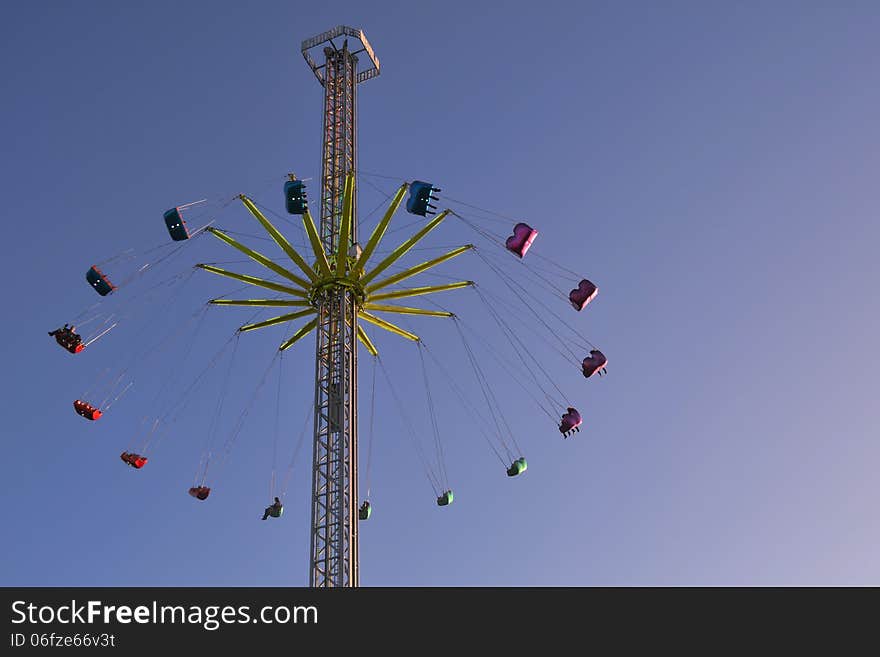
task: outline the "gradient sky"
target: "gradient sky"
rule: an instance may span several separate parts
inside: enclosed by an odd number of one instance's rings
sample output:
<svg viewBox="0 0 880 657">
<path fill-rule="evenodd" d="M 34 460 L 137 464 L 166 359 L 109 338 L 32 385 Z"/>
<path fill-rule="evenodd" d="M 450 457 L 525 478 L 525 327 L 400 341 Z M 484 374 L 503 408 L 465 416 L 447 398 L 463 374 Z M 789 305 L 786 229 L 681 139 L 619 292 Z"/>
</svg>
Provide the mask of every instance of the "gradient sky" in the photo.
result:
<svg viewBox="0 0 880 657">
<path fill-rule="evenodd" d="M 876 3 L 640 2 L 442 3 L 153 2 L 147 8 L 112 2 L 34 2 L 5 6 L 0 55 L 6 288 L 2 391 L 6 404 L 0 484 L 4 533 L 3 585 L 307 585 L 310 439 L 295 466 L 282 520 L 260 522 L 273 466 L 276 378 L 265 384 L 206 503 L 187 496 L 221 388 L 220 372 L 194 391 L 182 415 L 141 472 L 125 467 L 118 458 L 168 380 L 187 385 L 249 313 L 241 309 L 212 308 L 183 366 L 174 347 L 134 363 L 134 388 L 97 424 L 77 418 L 70 405 L 105 367 L 118 367 L 152 339 L 185 324 L 205 300 L 235 290 L 233 283 L 199 271 L 172 304 L 149 296 L 132 319 L 78 357 L 65 354 L 45 334 L 99 299 L 82 279 L 87 267 L 127 248 L 145 249 L 167 241 L 162 210 L 201 197 L 247 193 L 281 211 L 280 181 L 287 170 L 309 178 L 312 199 L 319 191 L 321 89 L 299 54 L 300 41 L 342 23 L 364 29 L 382 62 L 382 75 L 360 86 L 360 168 L 392 177 L 370 180 L 387 193 L 405 179 L 432 180 L 449 196 L 529 222 L 541 231 L 534 250 L 596 281 L 600 296 L 580 315 L 551 297 L 561 316 L 609 354 L 609 376 L 587 382 L 543 341 L 532 347 L 585 418 L 581 432 L 567 441 L 502 372 L 486 369 L 531 467 L 523 476 L 509 480 L 441 378 L 432 379 L 455 504 L 439 509 L 386 387 L 379 386 L 370 479 L 374 514 L 361 528 L 362 585 L 880 585 L 877 383 L 871 366 L 880 320 L 877 304 L 877 172 L 880 167 L 879 8 Z M 313 340 L 285 354 L 278 465 L 285 468 L 312 396 Z M 228 431 L 286 333 L 274 329 L 242 336 L 221 426 Z M 372 331 L 389 369 L 413 400 L 421 440 L 431 441 L 414 346 Z M 448 319 L 406 322 L 467 381 L 473 378 Z M 502 348 L 504 338 L 472 291 L 437 297 Z M 237 254 L 206 236 L 175 261 L 179 271 L 198 260 L 237 260 Z M 476 279 L 503 296 L 505 287 L 469 254 L 442 271 Z M 448 220 L 431 238 L 437 247 L 474 241 L 466 225 Z M 226 209 L 217 225 L 260 234 L 244 207 Z M 362 223 L 383 197 L 362 181 L 360 200 Z M 366 448 L 369 365 L 363 358 L 361 434 Z M 393 226 L 415 219 L 401 212 Z M 269 254 L 271 243 L 249 241 Z"/>
</svg>

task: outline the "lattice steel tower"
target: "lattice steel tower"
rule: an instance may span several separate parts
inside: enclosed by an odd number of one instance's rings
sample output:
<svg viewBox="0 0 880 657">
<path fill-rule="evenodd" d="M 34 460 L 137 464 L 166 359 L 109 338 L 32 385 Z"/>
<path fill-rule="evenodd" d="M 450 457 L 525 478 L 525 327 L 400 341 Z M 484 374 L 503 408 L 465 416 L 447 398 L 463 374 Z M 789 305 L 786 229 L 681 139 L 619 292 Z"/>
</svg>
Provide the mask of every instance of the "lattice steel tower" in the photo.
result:
<svg viewBox="0 0 880 657">
<path fill-rule="evenodd" d="M 359 586 L 358 541 L 357 341 L 358 308 L 354 293 L 349 287 L 333 286 L 320 300 L 317 319 L 316 364 L 310 554 L 310 585 L 315 587 Z M 357 166 L 357 84 L 379 75 L 379 62 L 362 30 L 339 26 L 302 42 L 302 53 L 324 90 L 322 171 L 319 233 L 325 252 L 333 254 L 341 247 L 357 250 L 357 228 L 356 193 L 352 190 L 351 226 L 347 245 L 339 245 L 343 208 L 343 194 L 346 177 Z M 324 64 L 318 65 L 310 55 L 310 50 L 323 45 Z M 365 66 L 358 72 L 359 56 L 364 53 Z"/>
<path fill-rule="evenodd" d="M 241 333 L 315 316 L 278 347 L 283 352 L 315 330 L 317 334 L 310 545 L 310 585 L 315 587 L 358 586 L 358 521 L 370 517 L 370 504 L 358 506 L 357 351 L 359 342 L 373 358 L 379 356 L 375 345 L 359 323 L 359 319 L 405 339 L 421 344 L 420 337 L 373 313 L 452 318 L 451 312 L 390 304 L 386 302 L 470 287 L 474 281 L 461 281 L 432 286 L 392 287 L 474 248 L 468 244 L 390 275 L 385 272 L 439 225 L 451 211 L 442 211 L 381 259 L 373 257 L 408 189 L 407 211 L 427 218 L 438 190 L 425 181 L 402 182 L 362 250 L 359 245 L 356 207 L 357 117 L 357 84 L 378 75 L 380 66 L 362 31 L 341 26 L 303 42 L 302 53 L 324 89 L 322 180 L 319 225 L 315 222 L 301 192 L 303 184 L 292 176 L 284 188 L 288 213 L 301 215 L 314 261 L 310 264 L 244 193 L 238 198 L 290 260 L 273 260 L 215 227 L 204 229 L 283 279 L 279 281 L 230 271 L 203 262 L 197 268 L 279 293 L 282 297 L 242 299 L 217 298 L 208 302 L 215 305 L 287 309 L 291 312 L 238 328 Z M 324 63 L 318 66 L 308 52 L 324 44 Z M 437 490 L 439 506 L 452 502 L 452 490 Z M 365 52 L 368 65 L 358 71 L 358 55 Z M 290 262 L 300 271 L 290 270 Z"/>
</svg>

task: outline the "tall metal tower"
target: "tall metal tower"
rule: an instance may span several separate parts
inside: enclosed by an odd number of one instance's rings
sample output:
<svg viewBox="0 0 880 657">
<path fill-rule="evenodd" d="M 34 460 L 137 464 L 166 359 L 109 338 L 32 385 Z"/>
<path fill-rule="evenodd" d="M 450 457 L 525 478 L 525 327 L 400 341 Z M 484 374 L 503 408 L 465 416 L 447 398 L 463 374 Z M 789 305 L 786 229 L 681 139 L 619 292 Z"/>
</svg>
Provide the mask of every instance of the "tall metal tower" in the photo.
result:
<svg viewBox="0 0 880 657">
<path fill-rule="evenodd" d="M 438 285 L 400 288 L 396 285 L 470 250 L 474 245 L 465 245 L 391 275 L 384 273 L 440 224 L 450 212 L 445 209 L 381 259 L 373 257 L 408 189 L 407 211 L 426 217 L 436 188 L 422 181 L 402 182 L 363 248 L 359 247 L 356 203 L 357 119 L 357 84 L 379 75 L 379 63 L 361 30 L 341 26 L 303 42 L 302 53 L 324 89 L 322 181 L 319 227 L 314 221 L 303 197 L 296 192 L 294 179 L 284 186 L 288 213 L 301 215 L 314 261 L 310 264 L 245 194 L 238 197 L 290 260 L 277 261 L 245 245 L 214 226 L 205 230 L 283 279 L 279 281 L 230 271 L 205 263 L 196 265 L 203 270 L 286 295 L 282 298 L 212 299 L 211 305 L 288 309 L 294 311 L 238 328 L 243 333 L 314 316 L 278 347 L 283 352 L 316 329 L 316 369 L 310 541 L 310 585 L 316 587 L 359 586 L 358 529 L 357 351 L 359 342 L 373 358 L 379 356 L 375 345 L 359 323 L 359 319 L 405 339 L 419 343 L 420 337 L 373 313 L 453 317 L 451 312 L 390 304 L 386 301 L 434 294 L 474 285 L 471 280 Z M 438 491 L 438 505 L 446 506 L 452 501 L 452 490 Z M 309 52 L 323 44 L 324 64 L 316 64 Z M 366 53 L 367 66 L 358 71 L 359 54 Z M 289 269 L 291 262 L 299 272 Z"/>
<path fill-rule="evenodd" d="M 357 375 L 358 307 L 353 289 L 343 286 L 330 286 L 318 302 L 311 519 L 310 585 L 314 587 L 358 586 L 358 508 Z M 379 75 L 379 62 L 362 30 L 339 26 L 302 42 L 302 54 L 324 89 L 322 178 L 319 235 L 325 251 L 331 254 L 340 249 L 358 249 L 356 191 L 352 190 L 351 226 L 348 237 L 349 244 L 339 245 L 343 208 L 343 194 L 346 177 L 357 165 L 357 84 Z M 323 45 L 324 64 L 318 65 L 310 54 L 310 50 Z M 365 53 L 366 66 L 358 71 L 359 57 Z M 352 251 L 351 256 L 361 255 Z"/>
</svg>

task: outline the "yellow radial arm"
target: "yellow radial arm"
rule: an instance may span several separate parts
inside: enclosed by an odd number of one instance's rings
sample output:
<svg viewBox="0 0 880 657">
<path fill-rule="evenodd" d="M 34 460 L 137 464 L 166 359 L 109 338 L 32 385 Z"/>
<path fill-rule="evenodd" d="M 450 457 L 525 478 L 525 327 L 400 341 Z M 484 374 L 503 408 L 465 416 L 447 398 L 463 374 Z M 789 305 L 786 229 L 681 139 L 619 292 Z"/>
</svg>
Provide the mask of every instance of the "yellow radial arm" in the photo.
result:
<svg viewBox="0 0 880 657">
<path fill-rule="evenodd" d="M 207 231 L 269 269 L 275 273 L 291 281 L 304 288 L 310 287 L 310 282 L 294 274 L 285 268 L 280 266 L 265 256 L 238 242 L 238 241 L 219 230 L 208 226 Z"/>
<path fill-rule="evenodd" d="M 316 327 L 318 319 L 316 318 L 305 325 L 290 338 L 279 346 L 279 350 L 285 350 L 304 337 Z"/>
<path fill-rule="evenodd" d="M 306 209 L 303 214 L 303 223 L 306 231 L 315 256 L 317 259 L 317 265 L 322 275 L 326 276 L 330 276 L 331 271 L 329 262 L 320 239 L 316 226 L 310 212 Z"/>
<path fill-rule="evenodd" d="M 434 311 L 417 308 L 391 305 L 386 305 L 371 303 L 366 303 L 363 307 L 367 310 L 404 314 L 443 317 L 454 317 L 453 313 L 445 311 Z"/>
<path fill-rule="evenodd" d="M 430 222 L 406 241 L 398 247 L 384 259 L 373 269 L 362 278 L 361 283 L 365 285 L 406 253 L 445 219 L 450 211 L 446 210 L 438 215 Z"/>
<path fill-rule="evenodd" d="M 391 203 L 382 219 L 373 231 L 363 251 L 354 268 L 358 272 L 362 271 L 385 234 L 387 227 L 396 211 L 401 203 L 408 187 L 408 183 L 403 183 L 394 196 Z"/>
<path fill-rule="evenodd" d="M 364 345 L 370 354 L 374 356 L 378 356 L 378 352 L 375 346 L 361 326 L 359 324 L 358 328 L 357 333 L 359 341 Z"/>
<path fill-rule="evenodd" d="M 366 288 L 366 292 L 369 294 L 377 290 L 399 282 L 431 268 L 455 257 L 475 247 L 472 245 L 466 245 L 457 248 L 436 258 L 415 266 L 372 285 Z"/>
<path fill-rule="evenodd" d="M 206 271 L 238 280 L 246 283 L 280 292 L 286 293 L 303 298 L 307 298 L 307 293 L 303 290 L 294 288 L 256 277 L 231 272 L 206 264 L 198 264 L 195 266 Z"/>
<path fill-rule="evenodd" d="M 311 281 L 316 281 L 318 277 L 313 270 L 304 259 L 293 247 L 288 241 L 260 211 L 256 207 L 250 199 L 244 195 L 240 195 L 239 197 L 247 208 L 260 223 L 273 239 Z"/>
<path fill-rule="evenodd" d="M 264 307 L 302 307 L 312 305 L 306 300 L 265 299 L 249 299 L 245 300 L 223 299 L 213 299 L 208 302 L 209 304 L 216 305 L 241 306 Z"/>
<path fill-rule="evenodd" d="M 343 196 L 343 201 L 342 218 L 338 240 L 336 259 L 336 270 L 337 276 L 345 276 L 348 257 L 348 252 L 352 222 L 353 204 L 353 200 L 355 185 L 354 172 L 349 172 L 345 180 Z"/>
<path fill-rule="evenodd" d="M 244 332 L 259 329 L 297 319 L 318 312 L 313 307 L 305 310 L 293 313 L 290 313 L 257 323 L 245 325 L 239 328 L 239 332 Z"/>
<path fill-rule="evenodd" d="M 428 286 L 404 289 L 385 293 L 367 296 L 367 301 L 372 302 L 376 301 L 402 298 L 430 294 L 443 291 L 452 290 L 474 285 L 474 281 L 462 281 L 460 282 L 435 286 Z"/>
<path fill-rule="evenodd" d="M 389 322 L 364 311 L 359 311 L 358 314 L 361 318 L 392 333 L 396 334 L 413 341 L 420 341 L 419 337 Z"/>
</svg>

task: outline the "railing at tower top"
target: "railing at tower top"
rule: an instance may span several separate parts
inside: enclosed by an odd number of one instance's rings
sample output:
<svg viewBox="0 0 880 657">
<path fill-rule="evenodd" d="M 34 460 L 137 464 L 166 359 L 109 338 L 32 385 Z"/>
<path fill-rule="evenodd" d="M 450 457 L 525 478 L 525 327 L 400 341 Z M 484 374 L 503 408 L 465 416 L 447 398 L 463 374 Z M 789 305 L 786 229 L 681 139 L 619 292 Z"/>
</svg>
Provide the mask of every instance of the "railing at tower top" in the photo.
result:
<svg viewBox="0 0 880 657">
<path fill-rule="evenodd" d="M 318 65 L 309 53 L 312 49 L 328 42 L 334 49 L 338 49 L 333 40 L 341 36 L 350 37 L 357 40 L 361 48 L 355 48 L 351 50 L 352 55 L 357 55 L 363 52 L 367 54 L 366 67 L 356 73 L 356 82 L 360 83 L 377 76 L 380 74 L 380 63 L 362 30 L 341 25 L 330 30 L 303 41 L 301 47 L 302 54 L 311 69 L 323 87 L 325 81 L 324 64 Z"/>
</svg>

